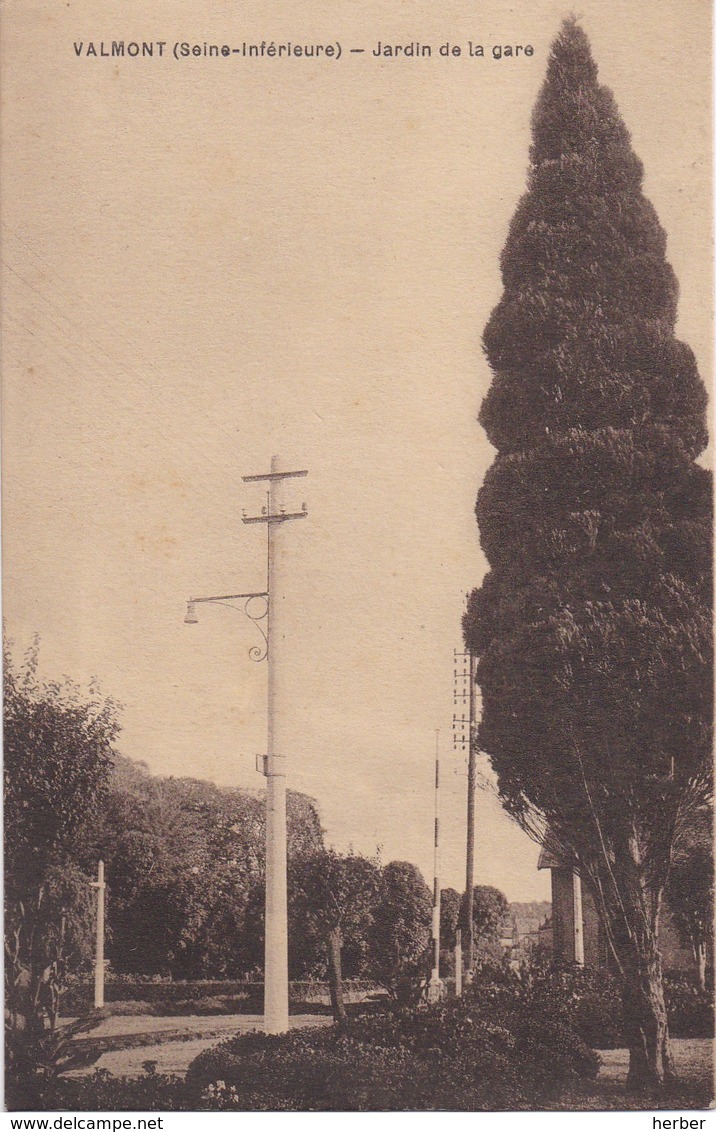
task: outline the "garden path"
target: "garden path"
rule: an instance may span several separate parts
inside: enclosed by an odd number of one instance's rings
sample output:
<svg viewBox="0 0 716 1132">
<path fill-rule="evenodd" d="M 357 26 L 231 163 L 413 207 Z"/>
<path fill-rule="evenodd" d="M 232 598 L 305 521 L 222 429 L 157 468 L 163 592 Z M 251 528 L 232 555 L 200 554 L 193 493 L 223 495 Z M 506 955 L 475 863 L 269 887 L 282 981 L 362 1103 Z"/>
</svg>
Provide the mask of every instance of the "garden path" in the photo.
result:
<svg viewBox="0 0 716 1132">
<path fill-rule="evenodd" d="M 117 1038 L 118 1045 L 123 1039 L 136 1041 L 132 1047 L 108 1050 L 92 1066 L 67 1075 L 72 1076 L 89 1076 L 98 1068 L 108 1069 L 114 1076 L 136 1076 L 144 1073 L 143 1062 L 151 1061 L 157 1062 L 157 1072 L 183 1074 L 192 1060 L 204 1049 L 216 1044 L 219 1040 L 237 1033 L 261 1029 L 263 1020 L 260 1015 L 207 1016 L 189 1015 L 168 1017 L 148 1016 L 108 1017 L 91 1033 L 90 1038 Z M 292 1015 L 289 1020 L 290 1029 L 331 1024 L 332 1019 L 326 1015 Z M 156 1035 L 156 1042 L 151 1043 L 151 1035 Z M 135 1043 L 144 1037 L 141 1046 Z"/>
</svg>

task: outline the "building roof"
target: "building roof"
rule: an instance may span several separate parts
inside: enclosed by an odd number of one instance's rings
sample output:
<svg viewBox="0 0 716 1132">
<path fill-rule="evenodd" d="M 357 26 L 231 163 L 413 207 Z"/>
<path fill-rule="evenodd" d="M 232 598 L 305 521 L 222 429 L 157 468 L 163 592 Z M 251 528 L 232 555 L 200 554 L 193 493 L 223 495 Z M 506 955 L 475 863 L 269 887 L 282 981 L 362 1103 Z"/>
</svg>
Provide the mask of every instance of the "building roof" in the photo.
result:
<svg viewBox="0 0 716 1132">
<path fill-rule="evenodd" d="M 555 836 L 549 831 L 542 846 L 537 866 L 538 870 L 544 869 L 570 868 L 573 862 L 572 854 L 560 844 Z"/>
</svg>

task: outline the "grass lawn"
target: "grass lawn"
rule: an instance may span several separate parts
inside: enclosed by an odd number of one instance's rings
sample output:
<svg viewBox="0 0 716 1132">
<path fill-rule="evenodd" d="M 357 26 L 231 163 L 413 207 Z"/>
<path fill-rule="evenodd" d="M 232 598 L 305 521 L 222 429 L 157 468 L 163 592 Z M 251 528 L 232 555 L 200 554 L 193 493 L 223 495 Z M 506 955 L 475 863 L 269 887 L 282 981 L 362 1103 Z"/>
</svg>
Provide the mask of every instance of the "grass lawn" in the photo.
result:
<svg viewBox="0 0 716 1132">
<path fill-rule="evenodd" d="M 679 1082 L 676 1092 L 653 1103 L 628 1096 L 625 1089 L 629 1058 L 628 1049 L 599 1050 L 602 1065 L 598 1079 L 569 1091 L 553 1108 L 558 1111 L 588 1110 L 666 1110 L 673 1111 L 711 1108 L 714 1100 L 713 1039 L 672 1039 L 671 1045 Z"/>
</svg>

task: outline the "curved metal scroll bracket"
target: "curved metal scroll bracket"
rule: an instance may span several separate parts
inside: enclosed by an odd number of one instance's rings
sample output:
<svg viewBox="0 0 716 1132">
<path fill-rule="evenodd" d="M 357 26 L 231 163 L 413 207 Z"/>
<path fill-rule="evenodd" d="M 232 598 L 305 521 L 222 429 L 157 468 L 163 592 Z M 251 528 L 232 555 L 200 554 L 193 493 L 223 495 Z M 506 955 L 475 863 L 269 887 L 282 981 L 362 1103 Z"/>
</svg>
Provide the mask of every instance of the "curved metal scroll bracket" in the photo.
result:
<svg viewBox="0 0 716 1132">
<path fill-rule="evenodd" d="M 254 645 L 249 650 L 249 656 L 251 660 L 258 663 L 266 659 L 268 655 L 268 635 L 261 622 L 268 620 L 269 606 L 269 594 L 253 595 L 245 602 L 243 610 L 246 617 L 253 622 L 263 638 L 263 645 Z M 262 602 L 260 609 L 252 611 L 251 603 L 257 601 Z"/>
<path fill-rule="evenodd" d="M 269 612 L 269 593 L 251 593 L 244 594 L 192 599 L 188 602 L 185 623 L 192 624 L 197 622 L 195 611 L 195 604 L 215 604 L 225 606 L 241 613 L 256 626 L 263 639 L 263 645 L 254 645 L 249 648 L 248 653 L 250 659 L 258 663 L 266 659 L 268 655 L 268 634 L 262 623 L 267 620 Z"/>
</svg>

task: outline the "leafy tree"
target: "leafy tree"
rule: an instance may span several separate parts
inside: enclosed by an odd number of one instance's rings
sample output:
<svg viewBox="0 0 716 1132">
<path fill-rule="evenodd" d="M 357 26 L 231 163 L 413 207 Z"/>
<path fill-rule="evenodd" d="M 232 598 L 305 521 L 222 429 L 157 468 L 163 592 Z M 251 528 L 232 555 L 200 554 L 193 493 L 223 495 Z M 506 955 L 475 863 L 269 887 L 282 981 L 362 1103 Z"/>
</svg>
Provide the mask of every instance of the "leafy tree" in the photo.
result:
<svg viewBox="0 0 716 1132">
<path fill-rule="evenodd" d="M 500 941 L 508 923 L 509 906 L 506 898 L 500 890 L 488 885 L 475 885 L 473 891 L 473 933 L 475 957 L 479 960 L 494 960 L 502 958 L 502 949 Z"/>
<path fill-rule="evenodd" d="M 454 950 L 456 943 L 456 937 L 457 929 L 461 926 L 460 920 L 462 897 L 454 888 L 441 889 L 440 900 L 440 937 L 441 949 L 448 951 Z"/>
<path fill-rule="evenodd" d="M 354 962 L 364 965 L 367 949 L 367 939 L 379 886 L 380 870 L 374 861 L 355 854 L 341 855 L 331 848 L 290 858 L 288 879 L 289 917 L 289 946 L 304 962 L 319 949 L 325 953 L 331 1002 L 335 1020 L 342 1024 L 346 1019 L 342 982 L 342 949 L 347 945 L 351 948 Z"/>
<path fill-rule="evenodd" d="M 414 1000 L 419 993 L 422 981 L 429 974 L 430 964 L 429 948 L 432 918 L 432 895 L 418 868 L 409 862 L 391 862 L 382 869 L 379 894 L 374 913 L 371 954 L 373 974 L 401 1004 Z"/>
<path fill-rule="evenodd" d="M 473 934 L 475 958 L 479 960 L 498 959 L 503 955 L 500 941 L 508 919 L 509 906 L 505 896 L 495 887 L 477 884 L 473 889 Z M 441 926 L 440 930 L 441 950 L 449 952 L 455 948 L 457 928 L 465 928 L 466 906 L 464 895 L 460 895 L 456 890 L 450 888 L 441 890 Z"/>
<path fill-rule="evenodd" d="M 676 848 L 666 890 L 669 906 L 680 934 L 685 942 L 692 948 L 696 962 L 699 987 L 706 991 L 706 969 L 708 953 L 713 953 L 714 889 L 713 831 L 711 811 L 705 807 L 694 816 Z"/>
<path fill-rule="evenodd" d="M 54 1031 L 66 974 L 90 959 L 94 905 L 90 885 L 96 859 L 92 853 L 92 831 L 107 790 L 114 741 L 118 730 L 115 705 L 99 699 L 96 687 L 86 696 L 69 681 L 44 683 L 38 676 L 38 643 L 36 639 L 20 666 L 15 665 L 9 642 L 4 645 L 4 743 L 5 955 L 6 1016 L 9 1027 L 7 1043 L 11 1073 L 33 1074 L 35 1053 L 41 1048 L 47 1030 Z"/>
<path fill-rule="evenodd" d="M 503 294 L 484 331 L 484 345 L 494 377 L 479 418 L 498 454 L 478 496 L 476 511 L 490 571 L 470 599 L 464 625 L 467 647 L 478 656 L 483 710 L 479 741 L 492 760 L 505 806 L 539 839 L 548 828 L 574 860 L 594 895 L 623 985 L 630 1051 L 629 1087 L 660 1087 L 672 1074 L 658 941 L 658 919 L 676 828 L 710 788 L 712 681 L 711 600 L 711 487 L 708 473 L 694 461 L 706 444 L 705 393 L 691 350 L 674 336 L 678 285 L 665 256 L 666 237 L 641 189 L 642 169 L 610 91 L 600 85 L 585 33 L 570 19 L 554 43 L 543 88 L 534 113 L 528 189 L 518 206 L 502 256 Z"/>
<path fill-rule="evenodd" d="M 259 799 L 193 780 L 153 777 L 125 760 L 117 761 L 101 834 L 101 844 L 111 890 L 111 937 L 109 953 L 117 970 L 191 978 L 237 973 L 241 968 L 243 910 L 251 884 L 261 873 L 261 827 Z"/>
<path fill-rule="evenodd" d="M 461 926 L 461 919 L 462 897 L 454 888 L 441 889 L 440 902 L 440 973 L 443 978 L 455 975 L 455 950 L 457 939 L 457 932 Z"/>
<path fill-rule="evenodd" d="M 117 758 L 99 839 L 111 888 L 111 940 L 109 951 L 116 969 L 129 972 L 170 974 L 178 979 L 235 975 L 263 962 L 259 922 L 247 914 L 255 891 L 263 902 L 265 807 L 260 796 L 197 780 L 166 778 L 149 775 L 140 764 Z M 322 846 L 320 823 L 313 803 L 303 796 L 290 793 L 287 806 L 289 852 Z"/>
</svg>

